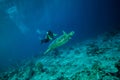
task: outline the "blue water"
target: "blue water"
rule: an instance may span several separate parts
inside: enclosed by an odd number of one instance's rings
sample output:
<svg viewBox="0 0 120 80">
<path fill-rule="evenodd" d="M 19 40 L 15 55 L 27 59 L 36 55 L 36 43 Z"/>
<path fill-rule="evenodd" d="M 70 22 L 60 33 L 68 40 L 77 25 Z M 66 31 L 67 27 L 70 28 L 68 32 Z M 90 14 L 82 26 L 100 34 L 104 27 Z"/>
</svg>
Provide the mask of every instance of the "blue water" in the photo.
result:
<svg viewBox="0 0 120 80">
<path fill-rule="evenodd" d="M 119 31 L 120 27 L 120 7 L 119 5 L 120 1 L 118 0 L 9 0 L 11 1 L 5 0 L 1 0 L 0 3 L 0 68 L 1 72 L 5 68 L 7 68 L 12 64 L 21 62 L 21 60 L 31 58 L 36 55 L 41 54 L 46 50 L 49 43 L 40 45 L 40 39 L 44 38 L 46 31 L 50 30 L 59 35 L 61 35 L 63 30 L 67 32 L 74 31 L 75 31 L 75 34 L 70 42 L 65 45 L 73 44 L 77 42 L 82 41 L 86 39 L 92 38 L 105 32 L 106 32 L 118 29 Z M 37 31 L 38 29 L 40 32 L 39 34 Z"/>
</svg>

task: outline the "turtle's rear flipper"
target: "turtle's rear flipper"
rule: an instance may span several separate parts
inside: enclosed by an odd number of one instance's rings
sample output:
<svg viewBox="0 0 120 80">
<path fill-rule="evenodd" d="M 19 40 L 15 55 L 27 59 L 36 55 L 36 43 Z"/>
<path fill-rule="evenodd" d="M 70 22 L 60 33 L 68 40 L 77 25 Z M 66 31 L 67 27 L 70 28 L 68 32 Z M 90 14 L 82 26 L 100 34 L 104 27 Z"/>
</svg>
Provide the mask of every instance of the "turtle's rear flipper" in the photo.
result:
<svg viewBox="0 0 120 80">
<path fill-rule="evenodd" d="M 48 49 L 43 53 L 46 54 L 52 50 L 50 49 Z"/>
</svg>

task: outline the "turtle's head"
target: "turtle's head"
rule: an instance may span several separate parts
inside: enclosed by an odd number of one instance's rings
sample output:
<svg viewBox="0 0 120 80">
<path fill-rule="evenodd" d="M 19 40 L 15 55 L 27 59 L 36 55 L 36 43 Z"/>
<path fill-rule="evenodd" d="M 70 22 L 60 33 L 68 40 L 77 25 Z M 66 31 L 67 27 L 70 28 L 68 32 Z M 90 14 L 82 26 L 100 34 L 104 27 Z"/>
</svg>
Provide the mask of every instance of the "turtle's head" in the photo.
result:
<svg viewBox="0 0 120 80">
<path fill-rule="evenodd" d="M 72 31 L 67 35 L 69 35 L 69 39 L 71 39 L 71 38 L 75 32 L 73 31 Z"/>
<path fill-rule="evenodd" d="M 72 35 L 76 32 L 72 31 L 69 33 L 70 38 L 72 36 L 74 36 Z"/>
</svg>

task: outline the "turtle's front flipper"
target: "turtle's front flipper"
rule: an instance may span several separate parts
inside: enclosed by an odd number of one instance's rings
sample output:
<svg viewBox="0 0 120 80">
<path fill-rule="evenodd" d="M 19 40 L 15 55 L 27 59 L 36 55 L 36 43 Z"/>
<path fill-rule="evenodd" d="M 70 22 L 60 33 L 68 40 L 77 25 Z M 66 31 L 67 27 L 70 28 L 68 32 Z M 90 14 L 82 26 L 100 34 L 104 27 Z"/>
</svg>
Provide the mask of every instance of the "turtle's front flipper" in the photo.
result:
<svg viewBox="0 0 120 80">
<path fill-rule="evenodd" d="M 63 33 L 63 35 L 67 35 L 68 34 L 64 31 L 62 31 Z"/>
</svg>

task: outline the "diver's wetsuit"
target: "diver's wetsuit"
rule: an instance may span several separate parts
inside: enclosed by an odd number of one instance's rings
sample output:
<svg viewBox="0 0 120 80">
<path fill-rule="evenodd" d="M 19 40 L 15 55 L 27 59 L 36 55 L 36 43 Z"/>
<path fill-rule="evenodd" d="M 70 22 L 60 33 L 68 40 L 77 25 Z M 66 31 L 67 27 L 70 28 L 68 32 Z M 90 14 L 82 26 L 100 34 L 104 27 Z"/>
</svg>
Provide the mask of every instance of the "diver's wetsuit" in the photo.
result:
<svg viewBox="0 0 120 80">
<path fill-rule="evenodd" d="M 48 31 L 46 35 L 45 39 L 41 40 L 41 43 L 46 43 L 50 41 L 50 37 L 51 39 L 55 37 L 54 36 L 52 32 L 50 31 Z"/>
</svg>

